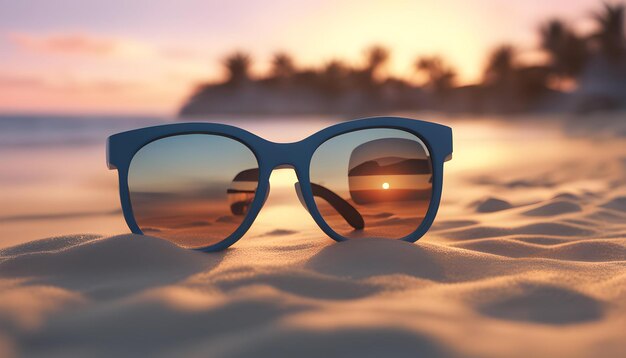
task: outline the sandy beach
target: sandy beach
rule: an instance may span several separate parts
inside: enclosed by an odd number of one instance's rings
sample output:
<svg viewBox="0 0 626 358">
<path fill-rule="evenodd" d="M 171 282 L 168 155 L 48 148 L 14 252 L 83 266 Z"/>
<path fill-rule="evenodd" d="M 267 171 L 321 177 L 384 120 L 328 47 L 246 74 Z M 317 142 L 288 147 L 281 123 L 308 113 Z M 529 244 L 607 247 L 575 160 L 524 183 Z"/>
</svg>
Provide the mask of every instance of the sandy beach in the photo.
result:
<svg viewBox="0 0 626 358">
<path fill-rule="evenodd" d="M 507 0 L 382 1 L 326 0 L 163 1 L 159 0 L 27 1 L 0 2 L 0 357 L 209 357 L 213 358 L 318 357 L 626 358 L 626 0 L 511 1 Z M 276 144 L 221 126 L 197 124 L 126 131 L 185 122 L 209 122 L 235 126 Z M 332 128 L 307 141 L 295 143 L 338 123 L 367 116 L 378 119 Z M 449 129 L 390 118 L 403 117 L 446 125 L 452 129 L 452 149 Z"/>
<path fill-rule="evenodd" d="M 493 123 L 483 126 L 461 121 L 452 123 L 455 133 L 455 159 L 447 164 L 442 207 L 432 230 L 417 243 L 369 239 L 335 243 L 318 229 L 300 205 L 293 190 L 294 175 L 288 170 L 276 171 L 272 177 L 272 194 L 250 232 L 229 250 L 208 254 L 182 249 L 157 238 L 132 235 L 78 234 L 31 241 L 0 249 L 0 356 L 156 356 L 269 357 L 273 356 L 438 357 L 462 356 L 479 357 L 623 357 L 626 351 L 626 151 L 623 138 L 587 133 L 585 137 L 565 135 L 561 125 L 545 126 L 538 132 L 535 122 L 518 122 L 495 131 Z M 120 220 L 117 213 L 108 221 Z"/>
</svg>

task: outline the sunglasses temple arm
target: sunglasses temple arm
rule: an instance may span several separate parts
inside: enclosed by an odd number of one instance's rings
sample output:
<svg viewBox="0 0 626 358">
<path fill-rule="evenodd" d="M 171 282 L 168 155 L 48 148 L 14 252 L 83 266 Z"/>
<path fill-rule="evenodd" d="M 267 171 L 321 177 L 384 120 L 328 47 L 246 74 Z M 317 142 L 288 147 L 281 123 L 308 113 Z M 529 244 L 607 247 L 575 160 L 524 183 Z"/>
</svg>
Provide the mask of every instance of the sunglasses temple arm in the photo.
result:
<svg viewBox="0 0 626 358">
<path fill-rule="evenodd" d="M 359 230 L 364 229 L 364 220 L 360 213 L 347 201 L 332 191 L 325 187 L 311 182 L 312 195 L 321 198 L 328 202 L 354 229 Z M 298 196 L 303 204 L 304 206 L 304 203 L 301 192 L 300 184 L 298 181 L 295 185 Z"/>
</svg>

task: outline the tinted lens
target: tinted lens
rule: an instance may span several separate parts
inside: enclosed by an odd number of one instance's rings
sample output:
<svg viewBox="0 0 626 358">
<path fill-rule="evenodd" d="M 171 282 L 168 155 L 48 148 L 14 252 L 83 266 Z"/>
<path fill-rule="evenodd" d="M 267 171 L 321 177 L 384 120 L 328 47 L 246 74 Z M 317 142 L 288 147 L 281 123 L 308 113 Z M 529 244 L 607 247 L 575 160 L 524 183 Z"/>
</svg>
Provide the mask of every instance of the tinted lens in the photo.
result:
<svg viewBox="0 0 626 358">
<path fill-rule="evenodd" d="M 334 231 L 347 238 L 373 237 L 392 238 L 401 238 L 414 232 L 420 225 L 429 207 L 432 191 L 432 168 L 430 156 L 427 148 L 419 138 L 412 134 L 402 130 L 381 128 L 355 131 L 332 138 L 321 145 L 313 155 L 310 170 L 310 177 L 313 189 L 315 202 L 323 218 Z M 357 225 L 350 225 L 358 222 L 346 207 L 337 203 L 329 192 L 333 193 L 348 202 L 362 216 L 364 224 L 360 230 Z"/>
<path fill-rule="evenodd" d="M 255 156 L 248 147 L 233 139 L 216 135 L 190 134 L 163 138 L 150 143 L 139 150 L 131 161 L 128 178 L 131 203 L 135 220 L 140 228 L 145 234 L 163 238 L 185 247 L 196 248 L 215 244 L 226 238 L 238 228 L 243 220 L 254 197 L 258 180 L 258 166 Z"/>
</svg>

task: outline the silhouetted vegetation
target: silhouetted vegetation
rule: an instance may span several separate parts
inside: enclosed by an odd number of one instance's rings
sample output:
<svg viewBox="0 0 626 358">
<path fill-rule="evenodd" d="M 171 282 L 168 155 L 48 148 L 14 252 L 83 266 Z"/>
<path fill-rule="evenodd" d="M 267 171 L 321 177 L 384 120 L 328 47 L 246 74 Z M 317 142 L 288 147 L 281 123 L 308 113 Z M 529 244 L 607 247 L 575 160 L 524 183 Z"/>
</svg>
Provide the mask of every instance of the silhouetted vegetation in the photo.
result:
<svg viewBox="0 0 626 358">
<path fill-rule="evenodd" d="M 239 85 L 249 80 L 250 56 L 244 53 L 240 52 L 236 52 L 230 56 L 225 59 L 224 63 L 229 75 L 227 83 L 233 85 Z"/>
<path fill-rule="evenodd" d="M 596 42 L 603 54 L 612 61 L 616 62 L 624 59 L 626 45 L 624 41 L 624 4 L 616 5 L 604 4 L 603 11 L 593 15 L 598 26 L 597 31 L 592 35 L 592 39 Z"/>
<path fill-rule="evenodd" d="M 425 73 L 427 77 L 426 87 L 429 88 L 437 94 L 444 95 L 450 91 L 454 87 L 456 76 L 457 76 L 456 71 L 453 67 L 444 62 L 446 61 L 438 56 L 429 56 L 427 57 L 419 58 L 415 64 L 416 71 Z"/>
<path fill-rule="evenodd" d="M 504 44 L 494 49 L 488 56 L 480 83 L 474 85 L 458 86 L 456 69 L 439 55 L 419 56 L 414 63 L 414 69 L 426 82 L 418 84 L 404 78 L 390 77 L 384 69 L 392 53 L 385 46 L 375 45 L 364 51 L 363 66 L 350 66 L 338 58 L 315 68 L 299 68 L 292 56 L 284 52 L 277 53 L 272 57 L 270 70 L 266 76 L 251 78 L 249 71 L 252 58 L 245 52 L 236 52 L 226 58 L 224 64 L 227 74 L 226 82 L 201 86 L 181 111 L 181 115 L 201 115 L 213 113 L 287 114 L 310 113 L 363 113 L 430 109 L 450 111 L 495 112 L 540 111 L 583 111 L 626 108 L 626 47 L 623 4 L 604 4 L 600 11 L 592 14 L 597 28 L 590 34 L 579 34 L 571 25 L 560 19 L 550 19 L 538 27 L 537 49 L 546 55 L 545 62 L 528 64 L 520 60 L 520 52 L 514 45 Z"/>
<path fill-rule="evenodd" d="M 290 55 L 286 53 L 281 52 L 274 55 L 272 62 L 271 77 L 272 77 L 280 81 L 284 81 L 289 79 L 293 76 L 296 71 L 296 66 L 295 68 L 294 62 Z"/>
<path fill-rule="evenodd" d="M 389 50 L 381 46 L 374 46 L 367 51 L 366 50 L 367 64 L 364 70 L 365 76 L 368 85 L 372 86 L 376 84 L 376 75 L 386 63 L 390 57 Z"/>
<path fill-rule="evenodd" d="M 559 77 L 574 78 L 580 74 L 586 64 L 589 54 L 585 39 L 579 36 L 563 22 L 557 19 L 553 19 L 540 28 L 541 39 L 541 48 L 548 53 L 550 60 L 549 66 L 552 73 Z"/>
</svg>

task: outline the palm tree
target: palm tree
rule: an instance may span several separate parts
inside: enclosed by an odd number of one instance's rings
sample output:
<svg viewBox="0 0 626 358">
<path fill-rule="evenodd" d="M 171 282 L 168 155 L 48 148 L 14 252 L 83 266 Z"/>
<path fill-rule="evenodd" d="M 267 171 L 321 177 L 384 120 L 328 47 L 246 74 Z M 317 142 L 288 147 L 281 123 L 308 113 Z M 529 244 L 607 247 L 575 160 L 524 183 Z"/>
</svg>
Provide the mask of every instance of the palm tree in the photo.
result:
<svg viewBox="0 0 626 358">
<path fill-rule="evenodd" d="M 510 82 L 515 69 L 514 61 L 515 59 L 515 49 L 509 45 L 502 45 L 493 51 L 489 59 L 484 76 L 484 83 L 491 85 L 505 84 Z"/>
<path fill-rule="evenodd" d="M 557 19 L 552 19 L 540 27 L 541 41 L 541 47 L 550 52 L 557 52 L 562 45 L 565 38 L 567 34 L 568 30 L 566 26 L 561 20 Z"/>
<path fill-rule="evenodd" d="M 433 89 L 436 93 L 444 93 L 453 87 L 456 76 L 456 71 L 450 66 L 439 56 L 430 56 L 419 58 L 415 63 L 416 71 L 425 73 L 428 79 L 427 85 Z"/>
<path fill-rule="evenodd" d="M 389 50 L 382 46 L 378 45 L 374 45 L 366 51 L 366 58 L 367 62 L 365 70 L 368 76 L 371 83 L 374 83 L 377 72 L 385 65 L 389 58 L 390 54 Z"/>
<path fill-rule="evenodd" d="M 350 73 L 350 69 L 345 63 L 340 60 L 332 60 L 326 64 L 321 75 L 321 83 L 324 93 L 332 96 L 342 92 L 349 84 L 348 77 Z"/>
<path fill-rule="evenodd" d="M 592 36 L 597 42 L 602 52 L 611 60 L 620 60 L 626 52 L 626 43 L 624 33 L 624 12 L 625 8 L 623 4 L 618 4 L 612 5 L 605 2 L 603 12 L 594 14 L 594 17 L 597 23 L 599 30 Z"/>
<path fill-rule="evenodd" d="M 575 77 L 582 71 L 588 58 L 588 52 L 585 40 L 578 36 L 561 21 L 556 19 L 549 21 L 540 28 L 541 42 L 541 46 L 550 56 L 551 66 L 552 70 L 560 77 Z"/>
<path fill-rule="evenodd" d="M 245 53 L 241 52 L 235 52 L 229 56 L 224 60 L 224 64 L 228 72 L 228 78 L 227 83 L 237 85 L 249 80 L 249 69 L 251 61 L 249 55 Z"/>
<path fill-rule="evenodd" d="M 295 67 L 294 62 L 291 56 L 284 52 L 280 52 L 275 54 L 272 60 L 272 76 L 278 79 L 287 79 L 291 77 L 295 72 Z"/>
</svg>

